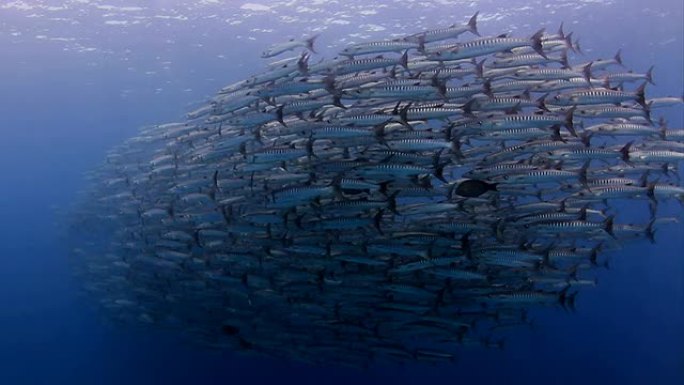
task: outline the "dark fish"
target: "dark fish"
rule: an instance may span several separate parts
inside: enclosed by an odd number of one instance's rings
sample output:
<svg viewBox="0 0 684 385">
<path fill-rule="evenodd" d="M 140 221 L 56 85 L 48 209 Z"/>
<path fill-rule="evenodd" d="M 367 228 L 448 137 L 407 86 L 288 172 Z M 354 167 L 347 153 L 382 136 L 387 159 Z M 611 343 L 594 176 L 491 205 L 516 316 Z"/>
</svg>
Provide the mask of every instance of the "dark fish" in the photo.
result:
<svg viewBox="0 0 684 385">
<path fill-rule="evenodd" d="M 460 196 L 467 197 L 477 197 L 489 191 L 497 191 L 497 184 L 488 183 L 480 180 L 473 179 L 469 179 L 458 184 L 455 190 L 455 193 Z"/>
</svg>

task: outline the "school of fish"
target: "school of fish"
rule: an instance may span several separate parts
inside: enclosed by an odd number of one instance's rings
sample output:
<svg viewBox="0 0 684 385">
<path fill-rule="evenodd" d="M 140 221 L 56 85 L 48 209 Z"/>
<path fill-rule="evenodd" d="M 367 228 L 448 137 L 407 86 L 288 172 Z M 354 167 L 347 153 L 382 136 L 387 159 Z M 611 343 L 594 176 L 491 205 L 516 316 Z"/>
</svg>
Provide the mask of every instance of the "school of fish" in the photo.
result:
<svg viewBox="0 0 684 385">
<path fill-rule="evenodd" d="M 177 330 L 195 341 L 216 348 L 310 362 L 359 366 L 388 361 L 453 361 L 465 346 L 502 347 L 506 330 L 530 324 L 528 310 L 543 306 L 573 309 L 578 290 L 595 284 L 595 270 L 607 265 L 607 254 L 631 240 L 655 240 L 656 229 L 679 219 L 661 214 L 663 205 L 684 200 L 684 189 L 679 186 L 678 167 L 684 157 L 684 130 L 669 128 L 653 114 L 657 108 L 681 105 L 681 98 L 646 98 L 653 75 L 624 70 L 620 52 L 613 58 L 574 63 L 580 47 L 561 29 L 553 35 L 540 30 L 528 37 L 479 36 L 476 13 L 468 22 L 392 40 L 365 42 L 346 46 L 335 59 L 313 61 L 315 37 L 271 47 L 261 55 L 264 59 L 302 48 L 305 52 L 271 63 L 265 71 L 221 89 L 209 102 L 188 114 L 186 121 L 148 127 L 110 152 L 104 164 L 87 176 L 92 183 L 72 215 L 75 266 L 87 289 L 114 320 Z M 630 207 L 644 207 L 639 213 L 619 211 L 619 204 L 634 201 Z"/>
</svg>

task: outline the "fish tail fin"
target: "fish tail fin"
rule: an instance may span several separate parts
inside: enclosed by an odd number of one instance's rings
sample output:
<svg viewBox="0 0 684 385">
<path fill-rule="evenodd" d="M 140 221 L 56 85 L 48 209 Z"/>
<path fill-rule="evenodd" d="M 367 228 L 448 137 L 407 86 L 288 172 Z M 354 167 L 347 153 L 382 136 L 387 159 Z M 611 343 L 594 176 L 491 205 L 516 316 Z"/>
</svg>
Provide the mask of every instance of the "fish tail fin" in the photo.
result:
<svg viewBox="0 0 684 385">
<path fill-rule="evenodd" d="M 388 188 L 391 183 L 390 181 L 379 182 L 379 192 L 384 195 L 387 196 L 388 190 Z M 397 191 L 397 195 L 399 192 L 400 191 Z"/>
<path fill-rule="evenodd" d="M 655 182 L 650 182 L 652 183 L 647 183 L 646 188 L 647 186 L 647 196 L 650 202 L 651 215 L 655 215 L 656 210 L 657 202 L 655 195 L 655 188 L 658 184 Z"/>
<path fill-rule="evenodd" d="M 410 130 L 414 129 L 412 125 L 410 123 L 408 119 L 408 112 L 413 103 L 412 101 L 405 106 L 398 110 L 397 113 L 399 115 L 400 119 L 400 124 L 403 124 L 402 125 Z"/>
<path fill-rule="evenodd" d="M 643 83 L 642 83 L 635 92 L 636 96 L 636 99 L 637 103 L 643 107 L 646 107 L 645 90 L 645 88 L 648 83 L 647 81 Z"/>
<path fill-rule="evenodd" d="M 584 55 L 583 51 L 582 50 L 580 45 L 580 41 L 579 38 L 577 39 L 575 39 L 573 47 L 574 47 L 574 51 L 582 55 Z"/>
<path fill-rule="evenodd" d="M 452 141 L 453 127 L 454 129 L 453 124 L 448 124 L 445 128 L 444 132 L 446 141 Z"/>
<path fill-rule="evenodd" d="M 396 191 L 392 193 L 388 198 L 387 196 L 387 204 L 388 202 L 387 208 L 389 211 L 396 215 L 400 215 L 398 211 L 397 210 L 397 205 L 396 198 L 400 192 L 400 190 L 396 190 Z"/>
<path fill-rule="evenodd" d="M 313 138 L 313 133 L 314 132 L 310 133 L 309 137 L 306 143 L 306 147 L 307 157 L 309 161 L 313 158 L 318 158 L 318 157 L 314 152 L 314 146 L 315 138 Z"/>
<path fill-rule="evenodd" d="M 283 108 L 284 108 L 284 104 L 283 104 L 276 109 L 276 113 L 277 121 L 282 125 L 285 127 L 287 127 L 287 126 L 283 119 L 284 119 Z"/>
<path fill-rule="evenodd" d="M 528 88 L 521 93 L 521 95 L 514 97 L 521 100 L 531 100 L 531 98 L 530 89 Z"/>
<path fill-rule="evenodd" d="M 392 110 L 392 115 L 398 115 L 400 110 L 399 109 L 400 105 L 401 107 L 401 101 L 400 101 L 396 103 L 396 104 Z"/>
<path fill-rule="evenodd" d="M 327 75 L 323 78 L 324 88 L 328 92 L 333 95 L 339 95 L 340 93 L 335 87 L 335 78 L 333 74 L 328 74 L 330 75 Z"/>
<path fill-rule="evenodd" d="M 609 216 L 604 222 L 604 229 L 611 237 L 616 238 L 616 237 L 613 230 L 614 230 L 614 216 Z"/>
<path fill-rule="evenodd" d="M 530 39 L 532 43 L 531 45 L 535 52 L 536 52 L 541 56 L 546 59 L 548 59 L 543 49 L 542 38 L 544 32 L 544 28 L 538 30 L 535 34 L 530 37 Z"/>
<path fill-rule="evenodd" d="M 590 62 L 582 68 L 582 71 L 584 79 L 589 83 L 589 88 L 593 87 L 591 83 L 591 76 L 592 78 L 591 68 L 593 64 L 593 60 L 592 62 Z"/>
<path fill-rule="evenodd" d="M 308 74 L 308 65 L 309 55 L 304 52 L 303 52 L 297 62 L 297 67 L 300 73 L 304 74 Z"/>
<path fill-rule="evenodd" d="M 583 131 L 581 135 L 580 134 L 580 139 L 582 143 L 585 147 L 590 147 L 591 145 L 591 139 L 593 135 L 593 133 L 591 132 Z"/>
<path fill-rule="evenodd" d="M 588 205 L 584 205 L 580 210 L 580 213 L 578 217 L 579 219 L 585 221 L 587 218 L 587 211 Z"/>
<path fill-rule="evenodd" d="M 392 79 L 396 79 L 396 69 L 394 66 L 390 69 L 389 73 L 389 77 Z"/>
<path fill-rule="evenodd" d="M 650 84 L 655 85 L 655 84 L 653 81 L 652 73 L 654 68 L 653 64 L 647 71 L 645 75 L 646 79 Z"/>
<path fill-rule="evenodd" d="M 478 10 L 469 20 L 467 24 L 468 27 L 470 32 L 477 36 L 481 36 L 477 28 L 477 18 L 479 14 Z"/>
<path fill-rule="evenodd" d="M 650 173 L 650 170 L 646 170 L 640 177 L 638 180 L 638 186 L 643 187 L 647 187 L 649 184 L 648 178 Z"/>
<path fill-rule="evenodd" d="M 464 159 L 465 157 L 462 152 L 460 138 L 457 136 L 451 140 L 451 150 L 454 154 L 457 159 L 460 160 Z"/>
<path fill-rule="evenodd" d="M 578 292 L 574 292 L 568 295 L 568 291 L 571 285 L 568 285 L 557 294 L 559 295 L 558 300 L 561 306 L 565 309 L 570 311 L 575 312 L 575 301 L 577 293 Z"/>
<path fill-rule="evenodd" d="M 578 135 L 576 131 L 575 131 L 573 118 L 575 110 L 576 110 L 576 106 L 574 106 L 571 108 L 566 112 L 564 125 L 568 130 L 574 137 L 578 137 Z"/>
<path fill-rule="evenodd" d="M 558 302 L 565 310 L 566 308 L 567 294 L 570 287 L 570 285 L 566 285 L 563 289 L 558 292 Z"/>
<path fill-rule="evenodd" d="M 564 23 L 562 21 L 557 32 L 558 35 L 560 39 L 564 39 L 565 38 L 565 34 L 563 28 Z"/>
<path fill-rule="evenodd" d="M 306 46 L 307 49 L 313 53 L 317 53 L 314 47 L 315 40 L 316 40 L 319 35 L 320 34 L 316 34 L 305 40 Z"/>
<path fill-rule="evenodd" d="M 338 95 L 334 95 L 333 98 L 333 105 L 337 107 L 339 107 L 343 109 L 347 109 L 347 107 L 343 104 L 341 102 L 341 97 Z"/>
<path fill-rule="evenodd" d="M 571 32 L 565 36 L 564 39 L 565 48 L 570 50 L 574 53 L 577 53 L 577 51 L 575 47 L 573 46 L 572 39 L 573 32 Z"/>
<path fill-rule="evenodd" d="M 559 125 L 555 125 L 551 127 L 552 135 L 551 134 L 551 139 L 555 141 L 564 141 L 563 138 L 560 133 L 560 127 Z"/>
<path fill-rule="evenodd" d="M 617 53 L 615 54 L 613 58 L 616 63 L 622 67 L 625 67 L 622 60 L 621 53 L 621 49 L 618 49 Z"/>
<path fill-rule="evenodd" d="M 655 222 L 656 218 L 652 218 L 654 219 L 651 219 L 644 232 L 646 237 L 650 242 L 650 243 L 654 244 L 656 243 L 655 238 L 655 233 L 656 231 L 654 227 Z"/>
<path fill-rule="evenodd" d="M 473 113 L 473 108 L 476 104 L 477 103 L 476 99 L 473 98 L 463 105 L 461 108 L 463 111 L 464 116 L 472 118 L 476 117 Z"/>
<path fill-rule="evenodd" d="M 560 59 L 559 57 L 558 61 L 562 66 L 562 68 L 566 69 L 570 69 L 571 67 L 569 64 L 567 52 L 567 49 L 564 49 L 561 54 Z"/>
<path fill-rule="evenodd" d="M 402 55 L 399 61 L 399 65 L 401 66 L 408 71 L 409 71 L 408 64 L 408 50 L 406 50 Z"/>
<path fill-rule="evenodd" d="M 431 84 L 434 87 L 436 87 L 442 83 L 439 78 L 439 73 L 440 75 L 441 68 L 438 68 L 433 76 L 430 78 Z M 422 72 L 418 72 L 416 75 L 416 77 L 420 77 L 421 73 Z"/>
<path fill-rule="evenodd" d="M 424 54 L 425 54 L 425 45 L 426 43 L 425 36 L 424 34 L 418 36 L 418 45 L 417 49 L 419 53 Z"/>
<path fill-rule="evenodd" d="M 551 263 L 550 253 L 553 248 L 553 245 L 550 245 L 542 251 L 542 257 L 541 266 L 544 267 L 549 267 L 553 268 L 552 261 Z"/>
<path fill-rule="evenodd" d="M 585 188 L 589 190 L 588 181 L 588 175 L 587 177 L 589 167 L 591 162 L 591 160 L 587 160 L 583 165 L 580 170 L 578 174 L 579 181 L 581 185 Z M 585 208 L 584 214 L 586 217 L 586 210 Z"/>
<path fill-rule="evenodd" d="M 483 93 L 491 98 L 495 97 L 494 96 L 492 89 L 491 82 L 488 78 L 483 84 Z"/>
<path fill-rule="evenodd" d="M 446 184 L 448 183 L 443 174 L 444 168 L 448 163 L 441 163 L 443 164 L 436 165 L 434 171 L 434 176 L 441 181 Z"/>
<path fill-rule="evenodd" d="M 439 82 L 435 87 L 442 98 L 446 101 L 448 101 L 448 99 L 446 93 L 446 88 L 447 90 L 446 83 L 444 82 Z"/>
<path fill-rule="evenodd" d="M 379 124 L 373 127 L 375 139 L 382 144 L 385 144 L 385 138 L 384 140 L 385 134 L 385 125 L 387 124 Z"/>
<path fill-rule="evenodd" d="M 256 127 L 253 132 L 254 140 L 258 143 L 263 145 L 263 141 L 262 130 L 260 127 Z"/>
<path fill-rule="evenodd" d="M 667 123 L 665 119 L 661 117 L 659 120 L 659 133 L 660 139 L 665 140 L 666 140 L 667 134 Z"/>
<path fill-rule="evenodd" d="M 650 101 L 643 106 L 644 113 L 644 117 L 648 122 L 649 124 L 653 125 L 653 122 L 651 118 L 651 109 L 653 102 L 654 101 Z"/>
<path fill-rule="evenodd" d="M 594 266 L 598 266 L 598 251 L 599 253 L 598 246 L 591 249 L 589 255 L 589 259 L 590 263 Z M 573 279 L 577 280 L 577 266 L 575 266 L 574 278 Z"/>
<path fill-rule="evenodd" d="M 546 98 L 548 97 L 548 93 L 547 93 L 538 98 L 535 102 L 538 108 L 541 110 L 546 112 L 550 112 L 546 105 Z M 525 91 L 529 93 L 529 90 L 527 90 Z"/>
<path fill-rule="evenodd" d="M 219 171 L 217 169 L 212 176 L 212 189 L 216 191 L 220 191 L 220 189 L 218 183 L 218 175 Z"/>
<path fill-rule="evenodd" d="M 504 241 L 503 240 L 504 228 L 504 219 L 502 218 L 496 222 L 492 225 L 496 239 L 500 242 Z"/>
<path fill-rule="evenodd" d="M 505 109 L 505 114 L 510 115 L 514 115 L 521 111 L 521 104 L 520 100 L 517 104 L 510 108 L 506 110 Z"/>
<path fill-rule="evenodd" d="M 475 73 L 477 78 L 482 78 L 484 73 L 484 64 L 486 60 L 487 59 L 484 59 L 478 63 L 476 63 L 475 69 Z"/>
<path fill-rule="evenodd" d="M 619 151 L 624 162 L 629 163 L 630 161 L 630 149 L 633 143 L 633 141 L 629 141 L 631 142 L 626 143 Z"/>
</svg>

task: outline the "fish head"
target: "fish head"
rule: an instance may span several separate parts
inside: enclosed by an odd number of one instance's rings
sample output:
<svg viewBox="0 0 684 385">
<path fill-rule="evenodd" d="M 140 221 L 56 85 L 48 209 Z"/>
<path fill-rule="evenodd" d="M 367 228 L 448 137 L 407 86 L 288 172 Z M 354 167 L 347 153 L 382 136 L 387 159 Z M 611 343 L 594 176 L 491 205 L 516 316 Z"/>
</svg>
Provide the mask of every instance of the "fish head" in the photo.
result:
<svg viewBox="0 0 684 385">
<path fill-rule="evenodd" d="M 593 196 L 597 196 L 600 195 L 600 192 L 591 193 L 591 192 L 586 190 L 582 190 L 575 193 L 574 196 L 581 197 Z"/>
<path fill-rule="evenodd" d="M 341 55 L 346 56 L 353 56 L 358 50 L 357 48 L 353 47 L 346 47 L 348 48 L 344 48 L 340 53 Z"/>
</svg>

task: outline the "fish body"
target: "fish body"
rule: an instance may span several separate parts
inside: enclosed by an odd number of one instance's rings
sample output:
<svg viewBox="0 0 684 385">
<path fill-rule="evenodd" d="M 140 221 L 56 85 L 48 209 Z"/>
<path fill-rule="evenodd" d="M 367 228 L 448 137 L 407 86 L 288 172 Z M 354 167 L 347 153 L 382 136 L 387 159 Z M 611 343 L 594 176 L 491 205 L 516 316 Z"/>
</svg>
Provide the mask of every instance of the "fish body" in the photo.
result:
<svg viewBox="0 0 684 385">
<path fill-rule="evenodd" d="M 447 39 L 456 38 L 465 32 L 469 32 L 477 36 L 480 35 L 477 29 L 477 17 L 480 12 L 476 12 L 470 19 L 466 25 L 462 25 L 454 24 L 449 27 L 425 31 L 405 37 L 404 40 L 411 42 L 422 43 L 430 43 Z"/>
<path fill-rule="evenodd" d="M 285 43 L 281 43 L 274 45 L 270 47 L 261 54 L 261 58 L 269 58 L 274 57 L 286 52 L 299 48 L 303 48 L 307 49 L 315 54 L 314 43 L 318 35 L 315 35 L 304 40 L 299 40 L 291 39 Z"/>
<path fill-rule="evenodd" d="M 498 52 L 512 49 L 517 47 L 530 46 L 542 56 L 546 56 L 541 47 L 541 36 L 544 30 L 540 30 L 529 39 L 501 37 L 486 38 L 480 39 L 465 43 L 459 44 L 448 50 L 434 52 L 427 55 L 429 59 L 436 60 L 457 60 L 473 58 Z"/>
</svg>

